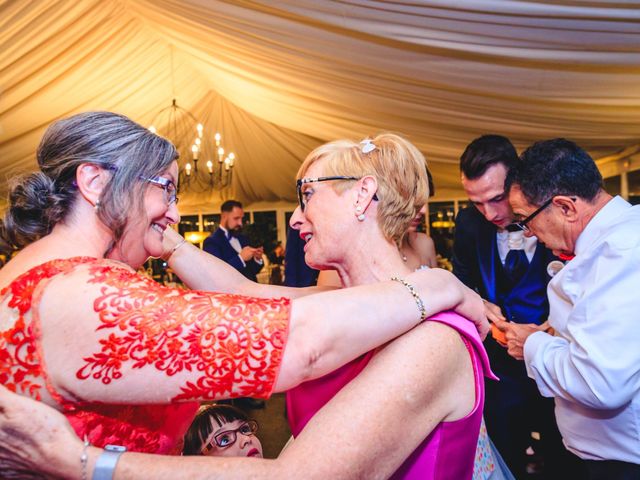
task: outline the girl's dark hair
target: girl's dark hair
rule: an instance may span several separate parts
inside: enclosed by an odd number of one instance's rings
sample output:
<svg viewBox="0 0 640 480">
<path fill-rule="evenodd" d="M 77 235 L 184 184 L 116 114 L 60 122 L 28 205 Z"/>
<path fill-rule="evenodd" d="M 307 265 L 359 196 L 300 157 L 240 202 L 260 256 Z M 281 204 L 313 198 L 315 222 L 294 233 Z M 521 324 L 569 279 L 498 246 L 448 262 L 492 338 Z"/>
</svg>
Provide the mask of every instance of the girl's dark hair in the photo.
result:
<svg viewBox="0 0 640 480">
<path fill-rule="evenodd" d="M 189 428 L 184 438 L 183 455 L 201 455 L 202 445 L 214 430 L 212 419 L 219 426 L 239 420 L 248 422 L 249 418 L 244 412 L 237 408 L 230 405 L 222 404 L 216 404 L 201 408 Z"/>
<path fill-rule="evenodd" d="M 178 156 L 176 149 L 169 141 L 156 135 L 125 116 L 114 113 L 97 111 L 78 114 L 55 122 L 46 131 L 37 150 L 37 160 L 40 171 L 19 178 L 11 182 L 8 206 L 0 226 L 0 249 L 8 252 L 19 249 L 48 234 L 55 225 L 68 217 L 78 196 L 78 191 L 75 179 L 77 167 L 84 163 L 93 163 L 113 172 L 112 177 L 102 192 L 97 213 L 101 221 L 112 230 L 115 244 L 120 240 L 126 228 L 129 215 L 141 212 L 145 185 L 139 179 L 161 175 Z"/>
</svg>

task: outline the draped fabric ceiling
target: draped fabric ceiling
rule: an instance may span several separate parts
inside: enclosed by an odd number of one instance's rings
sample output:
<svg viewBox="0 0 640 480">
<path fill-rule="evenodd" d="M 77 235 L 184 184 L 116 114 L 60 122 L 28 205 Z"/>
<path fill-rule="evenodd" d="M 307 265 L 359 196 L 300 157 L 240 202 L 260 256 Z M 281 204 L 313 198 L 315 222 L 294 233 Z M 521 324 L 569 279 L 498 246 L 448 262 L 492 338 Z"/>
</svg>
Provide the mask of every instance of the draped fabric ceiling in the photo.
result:
<svg viewBox="0 0 640 480">
<path fill-rule="evenodd" d="M 536 140 L 562 136 L 578 142 L 596 158 L 621 159 L 627 151 L 636 162 L 640 132 L 640 1 L 526 1 L 504 0 L 393 2 L 358 0 L 328 1 L 304 0 L 261 1 L 187 0 L 100 0 L 22 1 L 0 0 L 0 178 L 4 196 L 7 178 L 36 168 L 34 152 L 45 127 L 54 120 L 77 112 L 100 109 L 122 113 L 145 125 L 174 98 L 204 123 L 206 132 L 219 130 L 237 155 L 233 186 L 224 194 L 257 206 L 295 201 L 294 174 L 307 153 L 322 142 L 344 137 L 358 139 L 386 130 L 406 134 L 426 155 L 441 199 L 461 195 L 457 161 L 467 143 L 485 132 L 508 135 L 520 150 Z M 213 211 L 218 195 L 187 195 L 180 198 L 183 212 Z"/>
</svg>

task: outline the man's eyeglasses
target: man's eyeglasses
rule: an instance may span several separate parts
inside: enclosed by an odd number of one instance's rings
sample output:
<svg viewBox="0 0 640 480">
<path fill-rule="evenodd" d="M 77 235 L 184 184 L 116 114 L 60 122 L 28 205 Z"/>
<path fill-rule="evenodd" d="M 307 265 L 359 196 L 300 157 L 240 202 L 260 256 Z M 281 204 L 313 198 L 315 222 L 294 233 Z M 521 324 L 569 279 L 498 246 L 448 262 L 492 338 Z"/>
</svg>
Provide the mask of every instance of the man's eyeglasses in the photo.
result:
<svg viewBox="0 0 640 480">
<path fill-rule="evenodd" d="M 141 179 L 150 183 L 163 189 L 165 193 L 165 199 L 168 205 L 170 205 L 173 203 L 178 204 L 179 199 L 177 196 L 177 190 L 176 186 L 173 181 L 163 177 L 153 177 L 147 178 L 142 176 Z"/>
<path fill-rule="evenodd" d="M 525 232 L 530 232 L 530 228 L 528 227 L 528 223 L 530 222 L 546 208 L 552 203 L 554 197 L 552 197 L 546 201 L 538 208 L 532 213 L 528 216 L 522 220 L 513 224 L 514 225 L 521 230 Z"/>
<path fill-rule="evenodd" d="M 296 183 L 296 188 L 300 209 L 304 212 L 306 204 L 305 192 L 302 192 L 302 186 L 307 183 L 322 182 L 326 181 L 343 180 L 358 180 L 362 177 L 346 176 L 328 176 L 326 177 L 310 178 L 306 178 L 298 179 Z M 373 200 L 378 200 L 377 196 L 374 192 Z"/>
<path fill-rule="evenodd" d="M 241 425 L 236 429 L 223 431 L 215 435 L 211 441 L 210 441 L 203 447 L 201 452 L 205 455 L 209 452 L 216 446 L 219 448 L 224 449 L 233 445 L 236 441 L 238 432 L 246 436 L 253 436 L 258 430 L 258 426 L 257 422 L 253 420 L 249 420 Z"/>
</svg>

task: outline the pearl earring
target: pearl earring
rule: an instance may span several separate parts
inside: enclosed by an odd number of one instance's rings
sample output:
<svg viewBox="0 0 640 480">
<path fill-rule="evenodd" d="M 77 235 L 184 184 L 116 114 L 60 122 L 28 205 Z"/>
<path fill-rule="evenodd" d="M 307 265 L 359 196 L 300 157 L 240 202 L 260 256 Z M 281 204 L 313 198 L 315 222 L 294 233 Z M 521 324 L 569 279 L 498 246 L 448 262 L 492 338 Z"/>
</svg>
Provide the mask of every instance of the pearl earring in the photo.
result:
<svg viewBox="0 0 640 480">
<path fill-rule="evenodd" d="M 101 204 L 100 200 L 98 199 L 94 205 L 94 209 L 97 211 L 100 208 Z"/>
<path fill-rule="evenodd" d="M 357 213 L 361 213 L 362 211 L 362 207 L 360 205 L 356 205 L 356 208 L 355 209 Z"/>
<path fill-rule="evenodd" d="M 364 213 L 361 213 L 361 214 L 357 216 L 357 220 L 361 222 L 365 220 L 365 216 Z"/>
</svg>

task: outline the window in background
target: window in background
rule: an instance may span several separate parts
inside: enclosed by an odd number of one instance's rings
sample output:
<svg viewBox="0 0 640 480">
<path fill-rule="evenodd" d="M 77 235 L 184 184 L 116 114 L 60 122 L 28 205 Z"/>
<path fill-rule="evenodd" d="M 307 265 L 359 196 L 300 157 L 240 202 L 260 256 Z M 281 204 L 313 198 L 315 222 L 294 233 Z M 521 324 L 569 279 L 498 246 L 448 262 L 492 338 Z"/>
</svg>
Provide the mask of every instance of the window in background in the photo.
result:
<svg viewBox="0 0 640 480">
<path fill-rule="evenodd" d="M 290 227 L 290 220 L 293 214 L 293 211 L 289 212 L 285 212 L 285 227 L 286 225 L 285 237 L 287 237 Z"/>
<path fill-rule="evenodd" d="M 604 179 L 604 187 L 607 192 L 612 195 L 620 195 L 621 191 L 621 179 L 620 175 L 615 175 L 617 176 L 609 177 Z"/>
<path fill-rule="evenodd" d="M 219 214 L 207 214 L 202 216 L 203 226 L 203 231 L 207 232 L 212 233 L 219 227 L 221 215 Z"/>
<path fill-rule="evenodd" d="M 196 215 L 192 215 L 190 216 L 185 216 L 181 217 L 180 223 L 178 225 L 178 232 L 184 236 L 186 232 L 199 231 L 199 217 Z"/>
<path fill-rule="evenodd" d="M 263 246 L 265 254 L 272 252 L 276 245 L 277 241 L 277 226 L 276 211 L 264 211 L 260 212 L 253 212 L 253 223 L 245 227 L 245 233 L 249 239 L 250 244 L 255 244 L 255 246 Z"/>
<path fill-rule="evenodd" d="M 430 235 L 434 242 L 437 254 L 446 259 L 451 259 L 452 255 L 453 241 L 454 236 L 455 204 L 452 200 L 448 202 L 429 202 L 429 226 Z"/>
</svg>

